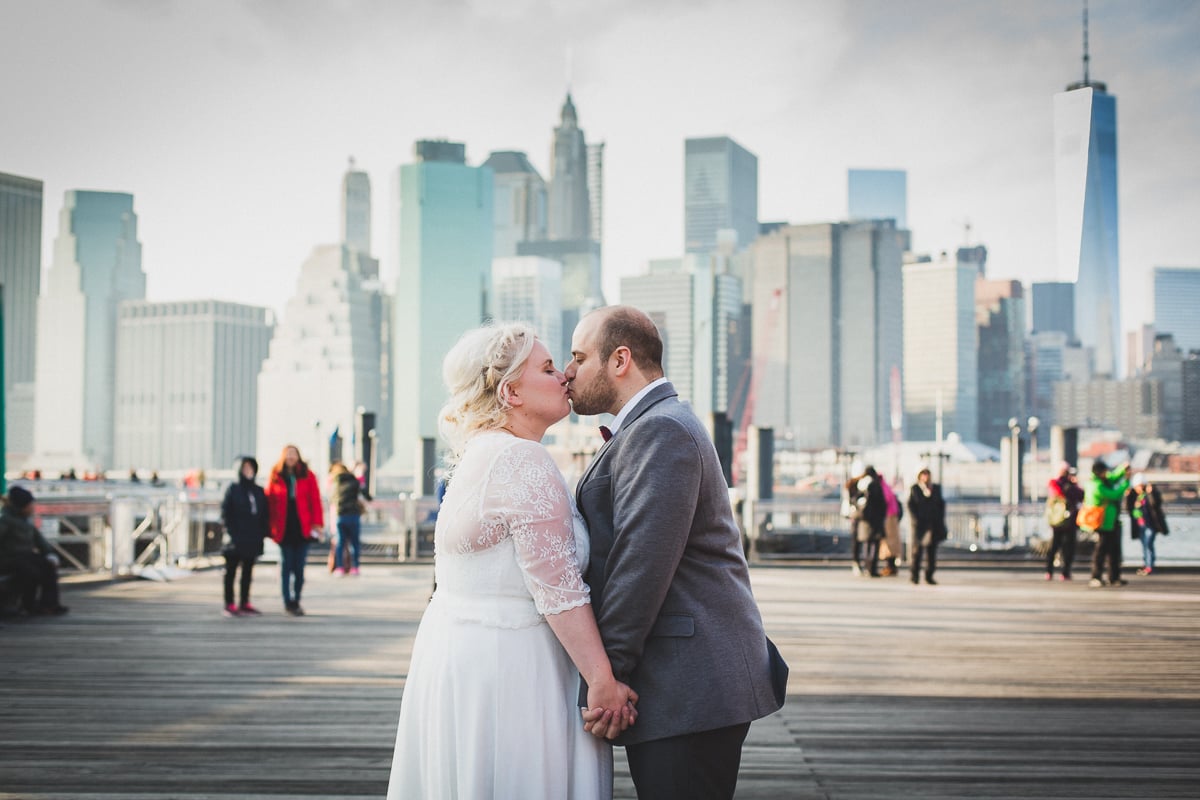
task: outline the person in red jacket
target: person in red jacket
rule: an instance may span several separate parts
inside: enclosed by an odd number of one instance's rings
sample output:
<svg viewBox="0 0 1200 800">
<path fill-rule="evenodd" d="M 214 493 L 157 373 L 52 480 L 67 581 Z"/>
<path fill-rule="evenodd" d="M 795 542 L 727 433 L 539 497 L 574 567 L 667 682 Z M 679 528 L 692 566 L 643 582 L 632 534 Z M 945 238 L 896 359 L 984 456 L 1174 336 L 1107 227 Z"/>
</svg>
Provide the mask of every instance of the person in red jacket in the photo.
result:
<svg viewBox="0 0 1200 800">
<path fill-rule="evenodd" d="M 310 543 L 320 538 L 320 531 L 324 528 L 322 501 L 317 479 L 301 457 L 298 448 L 293 445 L 287 445 L 271 471 L 266 493 L 270 519 L 270 536 L 280 546 L 281 558 L 280 568 L 283 598 L 286 612 L 294 616 L 302 616 L 304 612 L 299 602 L 304 581 L 304 568 Z"/>
</svg>

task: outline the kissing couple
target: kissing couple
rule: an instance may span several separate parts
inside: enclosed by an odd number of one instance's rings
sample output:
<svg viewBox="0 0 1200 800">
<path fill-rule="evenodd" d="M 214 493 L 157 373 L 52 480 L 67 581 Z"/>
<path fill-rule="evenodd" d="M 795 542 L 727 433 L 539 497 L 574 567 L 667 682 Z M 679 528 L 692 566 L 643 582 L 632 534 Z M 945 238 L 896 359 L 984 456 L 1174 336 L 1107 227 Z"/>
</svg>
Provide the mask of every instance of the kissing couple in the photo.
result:
<svg viewBox="0 0 1200 800">
<path fill-rule="evenodd" d="M 603 307 L 583 317 L 573 334 L 571 360 L 563 371 L 556 367 L 546 347 L 526 324 L 499 324 L 470 331 L 446 355 L 443 371 L 450 397 L 439 418 L 439 431 L 449 446 L 451 470 L 435 531 L 436 590 L 418 628 L 402 701 L 388 797 L 607 800 L 612 797 L 612 745 L 624 746 L 638 798 L 732 798 L 749 723 L 782 707 L 788 668 L 765 635 L 718 456 L 706 429 L 662 374 L 663 342 L 651 318 L 632 306 Z M 547 429 L 573 411 L 580 415 L 612 414 L 616 419 L 573 493 L 541 441 Z"/>
</svg>

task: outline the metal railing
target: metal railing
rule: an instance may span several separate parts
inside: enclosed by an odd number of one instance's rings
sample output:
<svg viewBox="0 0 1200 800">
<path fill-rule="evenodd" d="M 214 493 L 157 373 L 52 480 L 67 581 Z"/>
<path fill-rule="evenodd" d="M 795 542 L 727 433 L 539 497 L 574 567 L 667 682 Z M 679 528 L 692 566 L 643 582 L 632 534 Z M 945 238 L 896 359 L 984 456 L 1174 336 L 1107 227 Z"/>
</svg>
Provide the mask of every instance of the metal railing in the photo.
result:
<svg viewBox="0 0 1200 800">
<path fill-rule="evenodd" d="M 819 501 L 788 499 L 745 501 L 740 518 L 751 561 L 780 556 L 840 558 L 849 555 L 851 534 L 848 518 L 843 516 L 840 503 L 834 500 Z M 983 502 L 950 502 L 946 516 L 948 536 L 943 546 L 967 552 L 998 556 L 1037 552 L 1050 536 L 1042 503 L 1024 503 L 1017 506 Z M 1176 548 L 1187 542 L 1180 558 L 1200 561 L 1200 507 L 1180 505 L 1168 509 L 1169 522 L 1176 533 L 1171 542 Z M 899 529 L 906 554 L 911 531 L 907 511 Z"/>
<path fill-rule="evenodd" d="M 99 574 L 106 571 L 114 577 L 152 573 L 157 578 L 173 570 L 206 565 L 219 556 L 224 535 L 220 519 L 220 492 L 160 488 L 99 493 L 38 492 L 34 522 L 59 555 L 64 571 Z M 436 500 L 404 494 L 397 498 L 372 501 L 362 519 L 363 552 L 369 558 L 399 561 L 429 561 L 432 557 Z M 268 539 L 264 560 L 277 559 L 277 551 Z M 331 513 L 327 515 L 326 531 L 332 536 L 334 526 Z"/>
<path fill-rule="evenodd" d="M 84 573 L 108 572 L 114 577 L 148 574 L 161 577 L 173 569 L 185 569 L 207 564 L 220 556 L 223 532 L 220 521 L 220 492 L 164 489 L 96 494 L 39 493 L 35 523 L 59 554 L 63 570 Z M 837 500 L 776 499 L 744 502 L 737 510 L 751 562 L 782 556 L 840 559 L 849 554 L 851 532 Z M 1048 536 L 1041 503 L 1007 506 L 996 503 L 951 502 L 947 511 L 948 539 L 944 547 L 997 556 L 1035 550 Z M 363 555 L 367 560 L 418 563 L 432 560 L 436 502 L 434 498 L 405 495 L 372 501 L 362 519 Z M 1188 543 L 1182 558 L 1200 563 L 1200 507 L 1176 506 L 1167 510 L 1173 533 L 1170 544 L 1175 547 Z M 899 526 L 906 549 L 911 529 L 907 518 Z M 278 551 L 268 539 L 264 561 L 276 560 Z M 331 513 L 326 528 L 330 539 L 334 531 Z"/>
</svg>

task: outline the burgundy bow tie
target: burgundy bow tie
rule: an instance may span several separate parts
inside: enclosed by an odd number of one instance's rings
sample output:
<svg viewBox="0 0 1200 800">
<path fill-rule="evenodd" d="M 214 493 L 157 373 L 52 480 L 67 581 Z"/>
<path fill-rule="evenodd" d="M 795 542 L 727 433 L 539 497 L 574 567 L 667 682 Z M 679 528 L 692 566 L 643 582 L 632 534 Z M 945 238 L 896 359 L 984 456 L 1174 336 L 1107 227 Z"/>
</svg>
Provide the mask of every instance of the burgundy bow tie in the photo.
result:
<svg viewBox="0 0 1200 800">
<path fill-rule="evenodd" d="M 605 442 L 609 441 L 612 438 L 613 434 L 610 428 L 603 426 L 598 427 L 602 437 Z"/>
</svg>

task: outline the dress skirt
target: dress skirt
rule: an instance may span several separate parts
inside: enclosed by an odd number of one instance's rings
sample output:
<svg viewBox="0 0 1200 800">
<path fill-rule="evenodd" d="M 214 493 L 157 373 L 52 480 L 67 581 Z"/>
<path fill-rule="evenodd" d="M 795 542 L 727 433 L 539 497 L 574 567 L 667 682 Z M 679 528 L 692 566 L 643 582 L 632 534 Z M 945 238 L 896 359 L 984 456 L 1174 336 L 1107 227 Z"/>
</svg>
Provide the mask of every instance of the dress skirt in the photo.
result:
<svg viewBox="0 0 1200 800">
<path fill-rule="evenodd" d="M 454 600 L 439 589 L 423 616 L 415 639 L 411 664 L 403 694 L 388 796 L 389 800 L 510 798 L 528 800 L 608 800 L 612 793 L 612 746 L 584 732 L 578 706 L 579 675 L 545 619 L 511 616 L 512 623 L 464 619 Z"/>
</svg>

